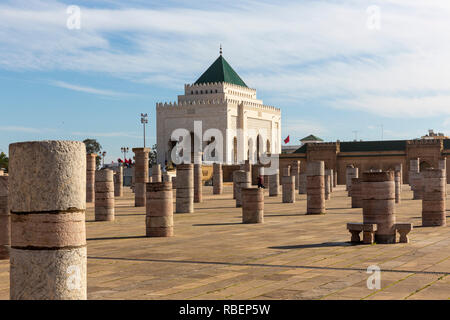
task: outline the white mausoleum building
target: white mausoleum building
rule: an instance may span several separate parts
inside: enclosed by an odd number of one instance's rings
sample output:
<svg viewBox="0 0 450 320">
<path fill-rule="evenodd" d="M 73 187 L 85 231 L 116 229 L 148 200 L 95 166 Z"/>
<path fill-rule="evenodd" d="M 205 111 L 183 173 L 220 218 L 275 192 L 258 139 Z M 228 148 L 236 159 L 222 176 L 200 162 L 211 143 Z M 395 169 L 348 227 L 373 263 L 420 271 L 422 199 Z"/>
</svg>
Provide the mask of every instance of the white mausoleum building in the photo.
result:
<svg viewBox="0 0 450 320">
<path fill-rule="evenodd" d="M 223 137 L 223 163 L 232 164 L 249 159 L 255 161 L 258 153 L 265 152 L 273 154 L 281 154 L 281 112 L 279 108 L 264 105 L 262 100 L 257 99 L 256 90 L 249 88 L 223 57 L 221 53 L 216 60 L 201 76 L 194 84 L 186 84 L 184 88 L 184 94 L 178 96 L 178 102 L 168 103 L 157 103 L 156 107 L 157 115 L 157 145 L 158 163 L 171 162 L 171 155 L 172 149 L 176 145 L 176 141 L 171 141 L 172 132 L 177 129 L 183 128 L 189 131 L 192 139 L 202 140 L 202 149 L 216 138 L 204 137 L 198 137 L 198 129 L 194 132 L 194 121 L 201 121 L 202 135 L 210 128 L 219 129 Z M 242 145 L 238 147 L 238 141 L 243 141 Z M 260 141 L 259 145 L 255 142 Z"/>
</svg>

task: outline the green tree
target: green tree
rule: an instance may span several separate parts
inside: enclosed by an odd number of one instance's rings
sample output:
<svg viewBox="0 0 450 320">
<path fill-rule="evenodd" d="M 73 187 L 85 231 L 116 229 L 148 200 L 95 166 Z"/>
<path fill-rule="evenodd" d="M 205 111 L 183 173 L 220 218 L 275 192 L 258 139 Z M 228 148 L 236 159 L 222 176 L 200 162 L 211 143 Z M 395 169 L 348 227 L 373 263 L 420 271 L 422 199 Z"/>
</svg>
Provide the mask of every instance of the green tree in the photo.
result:
<svg viewBox="0 0 450 320">
<path fill-rule="evenodd" d="M 98 155 L 102 149 L 102 146 L 98 143 L 96 139 L 86 139 L 82 142 L 86 145 L 86 152 L 87 154 L 94 153 Z M 97 168 L 101 165 L 100 161 L 101 161 L 99 156 L 96 157 L 96 162 Z"/>
<path fill-rule="evenodd" d="M 149 153 L 149 165 L 152 165 L 157 163 L 157 146 L 158 145 L 154 144 L 151 149 Z"/>
<path fill-rule="evenodd" d="M 1 152 L 0 155 L 0 168 L 4 168 L 4 169 L 8 170 L 9 163 L 9 159 L 4 152 Z"/>
</svg>

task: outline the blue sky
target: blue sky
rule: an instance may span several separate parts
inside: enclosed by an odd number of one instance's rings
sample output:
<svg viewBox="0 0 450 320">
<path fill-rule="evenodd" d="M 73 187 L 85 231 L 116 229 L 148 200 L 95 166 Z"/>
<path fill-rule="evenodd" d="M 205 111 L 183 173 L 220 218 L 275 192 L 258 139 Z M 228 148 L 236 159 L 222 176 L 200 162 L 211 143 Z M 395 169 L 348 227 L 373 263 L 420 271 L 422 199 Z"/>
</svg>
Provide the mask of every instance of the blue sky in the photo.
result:
<svg viewBox="0 0 450 320">
<path fill-rule="evenodd" d="M 184 84 L 194 82 L 218 56 L 219 45 L 223 44 L 224 56 L 249 86 L 258 90 L 258 97 L 282 110 L 282 135 L 291 137 L 291 144 L 297 144 L 299 139 L 311 133 L 330 141 L 359 139 L 370 140 L 381 139 L 381 127 L 385 139 L 402 139 L 417 138 L 430 129 L 450 134 L 450 60 L 450 2 L 418 0 L 352 1 L 198 1 L 194 3 L 181 1 L 58 1 L 16 0 L 0 2 L 0 150 L 7 152 L 9 143 L 28 140 L 96 138 L 108 153 L 106 161 L 118 159 L 121 146 L 135 147 L 142 145 L 142 128 L 138 119 L 141 112 L 149 113 L 148 145 L 155 142 L 155 102 L 175 101 Z M 66 11 L 69 4 L 81 7 L 81 29 L 69 30 L 66 24 L 69 15 Z M 370 6 L 379 8 L 379 29 L 369 28 L 366 23 L 373 13 Z"/>
</svg>

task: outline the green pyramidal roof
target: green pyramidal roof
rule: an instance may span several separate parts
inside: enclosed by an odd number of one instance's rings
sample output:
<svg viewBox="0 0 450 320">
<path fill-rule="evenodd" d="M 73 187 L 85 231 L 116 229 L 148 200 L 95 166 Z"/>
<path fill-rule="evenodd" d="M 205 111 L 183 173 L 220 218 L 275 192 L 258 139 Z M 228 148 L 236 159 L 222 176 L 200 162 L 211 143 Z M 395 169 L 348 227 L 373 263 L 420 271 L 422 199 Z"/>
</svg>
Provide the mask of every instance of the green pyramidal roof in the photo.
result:
<svg viewBox="0 0 450 320">
<path fill-rule="evenodd" d="M 217 82 L 225 82 L 247 87 L 245 83 L 233 69 L 221 54 L 215 61 L 200 77 L 194 84 Z"/>
</svg>

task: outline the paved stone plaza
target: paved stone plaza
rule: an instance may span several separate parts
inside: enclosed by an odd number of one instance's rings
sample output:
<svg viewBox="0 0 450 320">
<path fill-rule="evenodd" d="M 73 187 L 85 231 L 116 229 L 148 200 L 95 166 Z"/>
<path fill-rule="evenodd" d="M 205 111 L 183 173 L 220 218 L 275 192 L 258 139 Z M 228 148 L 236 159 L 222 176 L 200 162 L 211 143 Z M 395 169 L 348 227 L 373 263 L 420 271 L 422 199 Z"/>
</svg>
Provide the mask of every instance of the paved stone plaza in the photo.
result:
<svg viewBox="0 0 450 320">
<path fill-rule="evenodd" d="M 94 222 L 94 204 L 89 202 L 86 218 L 88 253 L 88 299 L 450 299 L 450 227 L 421 227 L 421 200 L 412 200 L 410 188 L 404 184 L 401 204 L 397 206 L 397 222 L 413 222 L 414 228 L 410 234 L 410 244 L 400 244 L 350 245 L 350 234 L 346 229 L 346 222 L 362 222 L 362 209 L 351 209 L 351 198 L 346 196 L 345 186 L 341 185 L 334 189 L 330 200 L 326 202 L 326 215 L 306 215 L 306 195 L 296 194 L 296 203 L 282 203 L 282 196 L 268 197 L 268 189 L 265 190 L 265 211 L 264 224 L 242 224 L 242 208 L 235 208 L 231 184 L 224 184 L 224 194 L 213 196 L 212 187 L 203 187 L 203 203 L 195 203 L 195 213 L 183 214 L 174 214 L 174 237 L 164 238 L 145 238 L 145 207 L 134 207 L 134 197 L 129 188 L 124 188 L 124 196 L 115 200 L 115 222 Z M 9 299 L 9 261 L 0 261 L 0 299 Z M 366 283 L 370 275 L 366 271 L 371 264 L 381 267 L 381 290 L 368 290 Z"/>
</svg>

